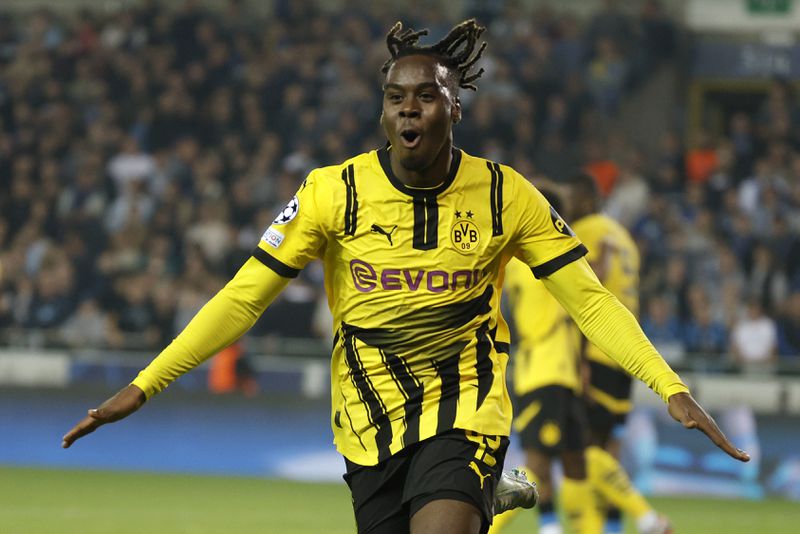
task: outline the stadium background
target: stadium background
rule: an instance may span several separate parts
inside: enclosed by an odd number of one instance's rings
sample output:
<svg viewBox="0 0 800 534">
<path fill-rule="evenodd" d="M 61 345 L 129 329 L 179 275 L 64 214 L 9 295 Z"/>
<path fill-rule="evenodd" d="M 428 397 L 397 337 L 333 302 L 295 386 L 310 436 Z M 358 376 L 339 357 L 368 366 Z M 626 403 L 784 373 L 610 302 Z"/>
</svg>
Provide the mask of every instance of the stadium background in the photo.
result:
<svg viewBox="0 0 800 534">
<path fill-rule="evenodd" d="M 471 15 L 488 27 L 485 75 L 476 94 L 463 93 L 464 121 L 456 127 L 456 142 L 462 149 L 510 164 L 529 177 L 565 182 L 577 168 L 594 174 L 606 196 L 607 211 L 630 228 L 642 251 L 642 322 L 646 332 L 738 444 L 755 455 L 750 465 L 734 465 L 692 433 L 676 431 L 652 393 L 637 390 L 640 406 L 629 424 L 625 460 L 643 491 L 659 495 L 705 494 L 743 499 L 800 499 L 800 205 L 799 1 L 793 0 L 559 1 L 352 2 L 344 1 L 65 1 L 5 0 L 0 7 L 0 430 L 0 486 L 18 467 L 135 470 L 338 481 L 343 464 L 331 445 L 327 406 L 329 327 L 318 265 L 306 269 L 239 344 L 178 382 L 131 421 L 101 432 L 64 453 L 58 439 L 85 410 L 131 379 L 235 271 L 308 170 L 381 145 L 379 67 L 385 59 L 384 31 L 398 18 L 439 38 L 454 22 Z M 0 531 L 25 531 L 25 517 L 0 506 Z"/>
</svg>

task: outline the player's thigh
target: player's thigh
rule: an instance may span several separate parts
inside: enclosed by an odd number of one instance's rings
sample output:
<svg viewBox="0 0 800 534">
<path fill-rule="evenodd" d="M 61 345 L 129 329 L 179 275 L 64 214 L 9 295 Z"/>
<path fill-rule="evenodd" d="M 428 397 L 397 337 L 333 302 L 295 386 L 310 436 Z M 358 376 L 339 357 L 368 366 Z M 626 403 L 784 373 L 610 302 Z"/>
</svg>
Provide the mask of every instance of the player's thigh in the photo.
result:
<svg viewBox="0 0 800 534">
<path fill-rule="evenodd" d="M 347 471 L 344 478 L 350 488 L 358 534 L 408 534 L 410 526 L 408 505 L 402 499 L 405 479 L 410 461 L 410 454 L 398 454 L 374 466 L 360 466 L 345 459 Z"/>
<path fill-rule="evenodd" d="M 414 455 L 408 473 L 402 501 L 408 502 L 412 524 L 428 525 L 430 511 L 446 505 L 449 512 L 457 515 L 455 524 L 472 524 L 472 510 L 477 510 L 481 519 L 481 532 L 487 532 L 493 516 L 495 490 L 502 474 L 503 464 L 509 441 L 505 436 L 488 436 L 469 431 L 453 430 L 424 441 Z M 467 506 L 441 503 L 429 508 L 431 504 L 438 501 L 457 501 Z M 417 519 L 419 512 L 424 514 Z"/>
<path fill-rule="evenodd" d="M 514 422 L 514 427 L 519 435 L 522 448 L 526 450 L 535 450 L 552 457 L 558 455 L 563 449 L 570 398 L 575 396 L 570 389 L 562 386 L 553 385 L 539 388 L 522 396 L 518 400 L 518 416 Z"/>
<path fill-rule="evenodd" d="M 444 499 L 438 499 L 427 503 L 412 516 L 410 534 L 438 534 L 442 533 L 465 534 L 480 534 L 483 528 L 484 520 L 482 513 L 475 505 L 460 500 Z"/>
<path fill-rule="evenodd" d="M 564 473 L 566 477 L 578 480 L 586 479 L 586 466 L 584 454 L 589 441 L 588 430 L 588 421 L 585 404 L 582 399 L 570 392 L 566 404 L 566 418 L 564 424 L 564 435 L 561 456 Z"/>
</svg>

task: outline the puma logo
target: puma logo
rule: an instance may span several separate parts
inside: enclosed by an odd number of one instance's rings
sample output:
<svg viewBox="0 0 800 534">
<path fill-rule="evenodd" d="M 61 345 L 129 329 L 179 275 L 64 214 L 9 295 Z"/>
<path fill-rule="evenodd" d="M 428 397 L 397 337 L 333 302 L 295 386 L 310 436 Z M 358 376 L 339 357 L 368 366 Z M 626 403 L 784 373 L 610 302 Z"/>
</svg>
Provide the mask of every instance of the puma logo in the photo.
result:
<svg viewBox="0 0 800 534">
<path fill-rule="evenodd" d="M 471 461 L 468 467 L 474 471 L 478 475 L 480 482 L 480 487 L 483 491 L 484 483 L 485 479 L 491 477 L 491 473 L 484 475 L 480 472 L 480 470 L 475 462 L 476 461 Z"/>
<path fill-rule="evenodd" d="M 393 246 L 392 233 L 397 229 L 397 225 L 392 226 L 392 228 L 388 232 L 381 227 L 376 224 L 371 224 L 371 232 L 381 234 L 385 236 L 388 240 L 391 246 Z"/>
</svg>

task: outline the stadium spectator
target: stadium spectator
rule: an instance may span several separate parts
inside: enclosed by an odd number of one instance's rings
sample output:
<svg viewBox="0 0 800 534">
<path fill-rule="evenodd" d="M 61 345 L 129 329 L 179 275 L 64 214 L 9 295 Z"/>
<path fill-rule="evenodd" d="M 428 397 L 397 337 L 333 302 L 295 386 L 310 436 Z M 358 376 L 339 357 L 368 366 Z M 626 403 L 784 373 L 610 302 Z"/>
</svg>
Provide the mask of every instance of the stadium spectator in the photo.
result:
<svg viewBox="0 0 800 534">
<path fill-rule="evenodd" d="M 701 129 L 694 132 L 692 147 L 686 152 L 685 161 L 686 175 L 689 182 L 705 183 L 717 168 L 718 164 L 718 156 L 716 148 L 711 136 L 707 131 Z"/>
<path fill-rule="evenodd" d="M 713 308 L 703 288 L 696 286 L 691 289 L 690 305 L 691 315 L 683 326 L 684 343 L 686 351 L 693 358 L 700 356 L 715 366 L 710 370 L 721 367 L 719 361 L 726 352 L 728 347 L 728 335 L 723 323 L 715 319 L 712 314 Z"/>
<path fill-rule="evenodd" d="M 684 359 L 685 351 L 682 326 L 669 300 L 663 296 L 658 295 L 650 298 L 646 306 L 641 322 L 642 329 L 667 361 L 678 363 Z"/>
<path fill-rule="evenodd" d="M 731 332 L 730 349 L 736 364 L 745 370 L 760 370 L 769 369 L 777 360 L 777 351 L 778 347 L 777 330 L 775 323 L 769 316 L 765 315 L 761 301 L 756 297 L 751 297 L 747 304 L 746 309 L 740 318 L 734 325 Z"/>
</svg>

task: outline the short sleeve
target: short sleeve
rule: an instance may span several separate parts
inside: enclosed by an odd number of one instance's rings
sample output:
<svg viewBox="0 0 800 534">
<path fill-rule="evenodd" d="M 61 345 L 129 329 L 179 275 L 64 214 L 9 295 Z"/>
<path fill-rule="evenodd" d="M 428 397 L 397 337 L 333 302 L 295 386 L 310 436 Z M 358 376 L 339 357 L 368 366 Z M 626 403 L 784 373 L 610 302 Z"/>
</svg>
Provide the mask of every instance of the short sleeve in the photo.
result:
<svg viewBox="0 0 800 534">
<path fill-rule="evenodd" d="M 584 256 L 587 250 L 569 226 L 536 188 L 521 176 L 517 175 L 515 200 L 518 220 L 516 239 L 518 249 L 516 256 L 530 267 L 537 278 L 546 277 L 568 264 Z"/>
<path fill-rule="evenodd" d="M 332 201 L 331 194 L 325 190 L 325 180 L 319 171 L 312 171 L 302 184 L 297 192 L 276 216 L 272 223 L 262 236 L 257 248 L 253 252 L 254 257 L 283 277 L 294 278 L 310 261 L 321 257 L 327 243 L 326 214 L 331 212 L 330 205 Z"/>
</svg>

